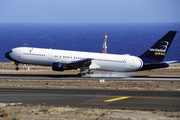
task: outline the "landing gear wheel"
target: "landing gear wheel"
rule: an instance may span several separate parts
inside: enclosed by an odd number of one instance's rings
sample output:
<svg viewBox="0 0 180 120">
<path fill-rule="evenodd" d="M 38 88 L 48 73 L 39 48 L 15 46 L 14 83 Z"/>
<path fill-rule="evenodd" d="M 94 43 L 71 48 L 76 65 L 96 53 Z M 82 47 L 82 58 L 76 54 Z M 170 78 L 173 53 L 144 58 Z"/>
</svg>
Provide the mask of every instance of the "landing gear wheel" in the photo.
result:
<svg viewBox="0 0 180 120">
<path fill-rule="evenodd" d="M 79 75 L 77 76 L 82 77 L 82 74 L 80 73 L 77 74 Z"/>
<path fill-rule="evenodd" d="M 19 70 L 19 67 L 14 68 L 17 70 Z"/>
<path fill-rule="evenodd" d="M 82 77 L 82 75 L 90 74 L 90 70 L 89 67 L 84 67 L 80 68 L 80 73 L 78 73 L 78 76 Z M 88 71 L 89 72 L 85 73 L 82 72 L 86 70 L 84 69 L 88 69 Z"/>
<path fill-rule="evenodd" d="M 19 66 L 18 68 L 19 63 L 17 62 L 15 62 L 16 68 L 14 69 L 19 70 Z"/>
<path fill-rule="evenodd" d="M 91 69 L 88 69 L 88 72 L 85 74 L 93 74 L 93 72 L 91 72 Z"/>
</svg>

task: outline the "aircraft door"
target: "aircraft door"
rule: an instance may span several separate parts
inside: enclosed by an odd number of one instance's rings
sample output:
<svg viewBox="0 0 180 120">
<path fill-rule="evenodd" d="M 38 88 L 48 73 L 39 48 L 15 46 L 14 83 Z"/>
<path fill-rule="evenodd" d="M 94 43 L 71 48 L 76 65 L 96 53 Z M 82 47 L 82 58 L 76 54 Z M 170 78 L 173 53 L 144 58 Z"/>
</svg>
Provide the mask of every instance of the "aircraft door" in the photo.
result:
<svg viewBox="0 0 180 120">
<path fill-rule="evenodd" d="M 130 61 L 130 67 L 134 67 L 134 60 L 132 58 Z"/>
<path fill-rule="evenodd" d="M 48 60 L 52 60 L 53 54 L 51 53 L 49 53 L 48 58 Z"/>
<path fill-rule="evenodd" d="M 21 51 L 19 50 L 17 50 L 17 57 L 21 57 Z"/>
</svg>

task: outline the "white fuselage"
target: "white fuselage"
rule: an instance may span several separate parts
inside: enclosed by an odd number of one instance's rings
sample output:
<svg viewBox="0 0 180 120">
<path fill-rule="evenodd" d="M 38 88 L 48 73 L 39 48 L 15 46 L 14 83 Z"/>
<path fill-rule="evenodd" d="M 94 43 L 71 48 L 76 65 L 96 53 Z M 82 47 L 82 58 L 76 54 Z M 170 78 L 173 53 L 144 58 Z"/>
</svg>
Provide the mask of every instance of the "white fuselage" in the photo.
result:
<svg viewBox="0 0 180 120">
<path fill-rule="evenodd" d="M 143 64 L 142 60 L 138 57 L 135 56 L 125 55 L 108 54 L 100 53 L 87 52 L 71 51 L 65 50 L 47 49 L 36 48 L 26 47 L 16 47 L 18 48 L 13 48 L 11 53 L 9 54 L 11 58 L 22 63 L 28 64 L 45 65 L 51 66 L 54 62 L 69 63 L 83 59 L 89 58 L 93 59 L 91 64 L 89 68 L 92 69 L 103 70 L 112 71 L 116 71 L 127 72 L 139 70 L 141 67 L 142 69 Z"/>
</svg>

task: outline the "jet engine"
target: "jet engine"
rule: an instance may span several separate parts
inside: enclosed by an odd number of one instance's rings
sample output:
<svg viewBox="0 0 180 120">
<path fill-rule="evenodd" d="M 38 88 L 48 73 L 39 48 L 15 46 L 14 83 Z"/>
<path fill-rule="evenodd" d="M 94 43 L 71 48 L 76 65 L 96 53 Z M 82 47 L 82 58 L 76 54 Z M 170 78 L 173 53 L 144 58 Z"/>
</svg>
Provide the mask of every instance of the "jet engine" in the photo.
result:
<svg viewBox="0 0 180 120">
<path fill-rule="evenodd" d="M 58 62 L 54 62 L 52 65 L 52 70 L 57 71 L 61 71 L 68 70 L 68 67 L 66 67 L 66 64 Z"/>
</svg>

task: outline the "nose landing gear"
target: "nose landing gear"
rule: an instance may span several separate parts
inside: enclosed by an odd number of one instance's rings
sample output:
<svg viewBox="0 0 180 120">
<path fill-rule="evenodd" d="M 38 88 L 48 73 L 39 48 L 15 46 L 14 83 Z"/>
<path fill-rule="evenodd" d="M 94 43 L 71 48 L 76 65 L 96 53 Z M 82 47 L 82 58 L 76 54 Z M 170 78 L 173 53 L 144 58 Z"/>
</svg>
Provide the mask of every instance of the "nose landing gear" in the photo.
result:
<svg viewBox="0 0 180 120">
<path fill-rule="evenodd" d="M 14 69 L 19 70 L 19 66 L 18 68 L 19 63 L 17 62 L 15 62 L 16 68 Z"/>
</svg>

